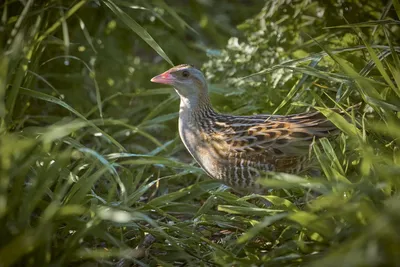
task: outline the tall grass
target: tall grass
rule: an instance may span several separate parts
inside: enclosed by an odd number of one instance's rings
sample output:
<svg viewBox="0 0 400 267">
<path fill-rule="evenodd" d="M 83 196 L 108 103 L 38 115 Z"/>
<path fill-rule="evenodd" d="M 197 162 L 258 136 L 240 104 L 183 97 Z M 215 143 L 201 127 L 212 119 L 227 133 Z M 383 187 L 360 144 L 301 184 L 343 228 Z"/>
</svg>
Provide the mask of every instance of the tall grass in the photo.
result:
<svg viewBox="0 0 400 267">
<path fill-rule="evenodd" d="M 371 4 L 368 16 L 379 16 L 374 20 L 343 23 L 322 29 L 321 18 L 309 21 L 310 16 L 284 16 L 278 12 L 286 7 L 293 13 L 317 11 L 316 4 L 307 5 L 300 1 L 292 10 L 289 4 L 266 3 L 262 11 L 257 1 L 247 5 L 240 2 L 216 3 L 219 9 L 197 2 L 168 4 L 163 1 L 61 1 L 37 2 L 29 0 L 24 2 L 8 1 L 1 4 L 0 107 L 0 266 L 98 265 L 139 266 L 247 266 L 251 265 L 288 266 L 398 266 L 400 259 L 397 252 L 400 248 L 400 202 L 398 194 L 400 167 L 399 137 L 400 71 L 398 27 L 400 11 L 399 0 L 390 1 L 378 15 L 373 11 L 379 4 Z M 187 154 L 178 137 L 176 127 L 178 98 L 170 88 L 147 89 L 148 79 L 174 63 L 192 57 L 197 63 L 206 61 L 204 50 L 211 56 L 204 69 L 213 83 L 209 86 L 217 110 L 239 114 L 255 112 L 288 113 L 307 110 L 311 105 L 322 112 L 344 132 L 337 140 L 323 140 L 312 150 L 322 172 L 319 177 L 303 177 L 277 173 L 259 181 L 270 189 L 268 195 L 238 196 L 221 183 L 209 179 Z M 308 36 L 309 40 L 293 43 L 281 35 L 300 36 L 288 18 L 306 20 L 324 34 Z M 359 112 L 350 114 L 353 119 L 350 123 L 331 112 L 327 107 L 337 106 L 342 109 L 362 102 Z M 214 14 L 226 14 L 241 9 L 248 20 L 239 27 L 244 34 L 234 29 L 238 18 L 222 19 Z M 261 21 L 276 22 L 274 15 L 282 18 L 281 24 L 270 24 L 269 38 L 253 28 Z M 269 208 L 259 203 L 260 198 L 273 203 Z M 230 35 L 241 35 L 241 41 L 228 40 Z M 281 46 L 288 49 L 283 52 L 276 48 Z M 345 39 L 350 45 L 340 45 Z"/>
</svg>

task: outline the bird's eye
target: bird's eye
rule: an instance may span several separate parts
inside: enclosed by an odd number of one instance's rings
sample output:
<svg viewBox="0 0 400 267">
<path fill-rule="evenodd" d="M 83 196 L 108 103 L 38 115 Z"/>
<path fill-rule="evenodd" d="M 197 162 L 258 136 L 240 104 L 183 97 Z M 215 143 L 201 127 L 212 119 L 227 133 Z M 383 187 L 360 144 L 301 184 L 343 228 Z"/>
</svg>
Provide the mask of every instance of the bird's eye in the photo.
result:
<svg viewBox="0 0 400 267">
<path fill-rule="evenodd" d="M 189 71 L 185 70 L 182 72 L 182 76 L 186 78 L 190 76 L 190 75 Z"/>
</svg>

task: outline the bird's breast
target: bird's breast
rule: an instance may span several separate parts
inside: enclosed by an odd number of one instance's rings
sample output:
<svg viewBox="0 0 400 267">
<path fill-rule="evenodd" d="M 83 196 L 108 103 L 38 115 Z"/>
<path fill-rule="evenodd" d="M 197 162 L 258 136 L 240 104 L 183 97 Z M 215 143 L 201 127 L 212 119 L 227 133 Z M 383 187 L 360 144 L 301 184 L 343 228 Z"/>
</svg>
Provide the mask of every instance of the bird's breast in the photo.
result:
<svg viewBox="0 0 400 267">
<path fill-rule="evenodd" d="M 212 146 L 211 141 L 205 133 L 196 127 L 190 125 L 180 120 L 179 123 L 179 133 L 182 141 L 188 151 L 197 162 L 210 177 L 217 179 L 222 179 L 221 172 L 220 160 L 220 156 L 214 147 Z"/>
</svg>

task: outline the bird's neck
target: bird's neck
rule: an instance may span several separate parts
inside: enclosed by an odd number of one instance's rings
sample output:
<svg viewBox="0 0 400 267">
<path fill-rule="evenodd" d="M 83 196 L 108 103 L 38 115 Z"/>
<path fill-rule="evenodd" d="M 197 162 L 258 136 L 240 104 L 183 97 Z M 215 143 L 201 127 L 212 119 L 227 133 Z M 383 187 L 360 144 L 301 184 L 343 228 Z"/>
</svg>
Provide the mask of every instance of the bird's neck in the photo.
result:
<svg viewBox="0 0 400 267">
<path fill-rule="evenodd" d="M 192 97 L 188 98 L 181 96 L 180 105 L 180 110 L 179 115 L 181 124 L 187 124 L 187 126 L 196 126 L 204 120 L 206 120 L 211 118 L 217 113 L 213 110 L 208 94 L 206 95 L 200 95 L 196 97 Z"/>
</svg>

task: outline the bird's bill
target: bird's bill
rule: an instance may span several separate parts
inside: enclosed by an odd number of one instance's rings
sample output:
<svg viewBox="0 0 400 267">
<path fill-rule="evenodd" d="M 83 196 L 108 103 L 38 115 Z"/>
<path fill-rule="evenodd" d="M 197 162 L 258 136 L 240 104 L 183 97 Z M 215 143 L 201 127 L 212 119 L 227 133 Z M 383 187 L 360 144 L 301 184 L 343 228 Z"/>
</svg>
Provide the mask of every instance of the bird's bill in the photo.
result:
<svg viewBox="0 0 400 267">
<path fill-rule="evenodd" d="M 163 73 L 152 78 L 151 81 L 151 82 L 163 84 L 173 84 L 175 82 L 175 78 L 167 71 Z"/>
</svg>

